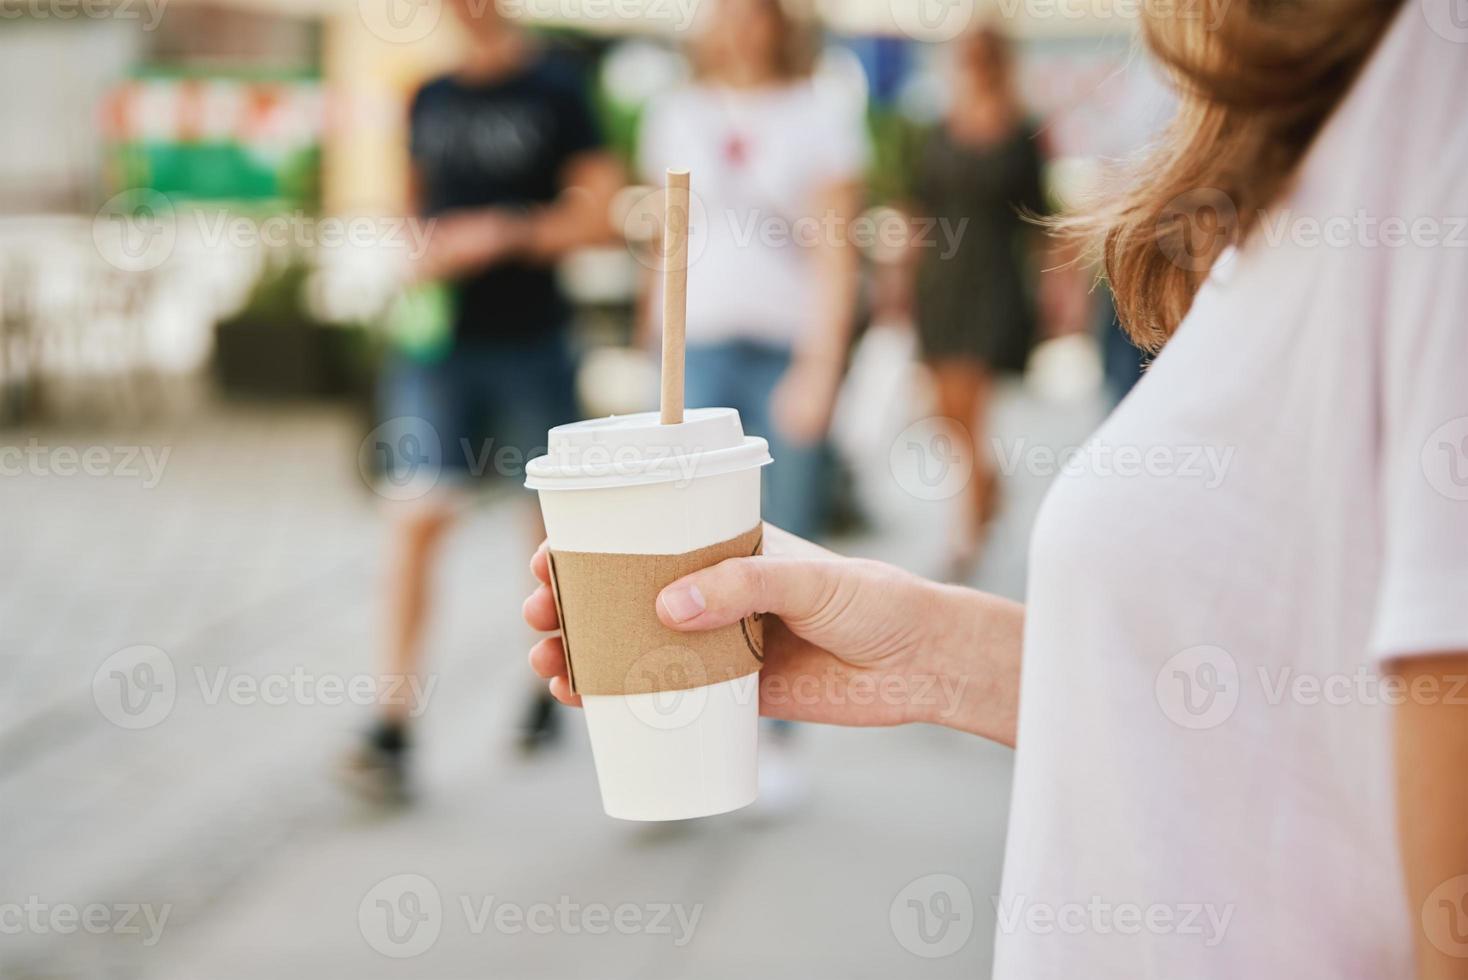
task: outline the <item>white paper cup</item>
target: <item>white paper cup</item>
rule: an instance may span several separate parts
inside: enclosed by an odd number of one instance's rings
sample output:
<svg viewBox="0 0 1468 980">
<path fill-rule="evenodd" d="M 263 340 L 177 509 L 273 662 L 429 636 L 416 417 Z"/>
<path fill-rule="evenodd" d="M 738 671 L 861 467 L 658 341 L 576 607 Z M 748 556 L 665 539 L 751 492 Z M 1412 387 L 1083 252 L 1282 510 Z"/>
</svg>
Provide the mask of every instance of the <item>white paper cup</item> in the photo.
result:
<svg viewBox="0 0 1468 980">
<path fill-rule="evenodd" d="M 680 425 L 660 425 L 657 413 L 616 416 L 556 427 L 549 432 L 548 453 L 528 463 L 526 485 L 538 491 L 551 548 L 564 551 L 634 554 L 680 554 L 732 539 L 760 522 L 760 467 L 770 462 L 766 440 L 745 436 L 735 409 L 691 409 Z M 757 797 L 758 673 L 731 680 L 663 693 L 582 696 L 604 808 L 611 817 L 644 821 L 677 820 L 723 813 L 748 805 Z M 578 648 L 577 656 L 596 656 Z"/>
</svg>

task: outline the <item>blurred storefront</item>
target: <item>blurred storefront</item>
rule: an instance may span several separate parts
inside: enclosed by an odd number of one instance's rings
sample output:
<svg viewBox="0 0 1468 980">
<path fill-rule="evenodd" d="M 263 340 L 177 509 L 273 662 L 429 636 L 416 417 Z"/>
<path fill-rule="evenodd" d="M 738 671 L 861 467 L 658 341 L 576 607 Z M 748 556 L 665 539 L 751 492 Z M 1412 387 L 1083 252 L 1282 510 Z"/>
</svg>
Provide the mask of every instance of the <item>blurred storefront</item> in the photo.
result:
<svg viewBox="0 0 1468 980">
<path fill-rule="evenodd" d="M 406 105 L 418 83 L 452 62 L 457 41 L 451 17 L 438 0 L 128 0 L 84 9 L 68 0 L 43 0 L 21 6 L 0 2 L 6 24 L 0 35 L 0 129 L 8 136 L 0 167 L 0 374 L 11 413 L 44 404 L 43 381 L 79 374 L 145 390 L 156 376 L 196 371 L 220 350 L 219 322 L 244 319 L 260 344 L 248 357 L 266 364 L 306 356 L 300 343 L 273 359 L 262 348 L 296 334 L 266 328 L 269 317 L 368 331 L 391 301 L 402 250 L 382 241 L 346 242 L 324 249 L 320 223 L 401 216 L 407 188 Z M 1156 80 L 1135 66 L 1129 38 L 1136 13 L 1118 0 L 1058 0 L 941 5 L 941 18 L 924 3 L 845 0 L 814 5 L 828 27 L 824 77 L 867 102 L 874 144 L 873 207 L 900 196 L 913 130 L 942 113 L 943 41 L 985 18 L 997 18 L 1022 39 L 1022 87 L 1056 157 L 1051 180 L 1060 196 L 1088 180 L 1095 158 L 1122 154 L 1142 141 L 1159 115 Z M 516 0 L 501 8 L 539 23 L 584 63 L 613 146 L 629 156 L 642 103 L 687 72 L 675 48 L 697 24 L 693 0 Z M 624 342 L 639 276 L 636 262 L 621 248 L 576 257 L 563 269 L 569 291 L 585 305 L 602 342 Z M 283 392 L 308 393 L 325 382 L 281 385 Z M 136 256 L 123 247 L 141 234 L 149 247 Z"/>
</svg>

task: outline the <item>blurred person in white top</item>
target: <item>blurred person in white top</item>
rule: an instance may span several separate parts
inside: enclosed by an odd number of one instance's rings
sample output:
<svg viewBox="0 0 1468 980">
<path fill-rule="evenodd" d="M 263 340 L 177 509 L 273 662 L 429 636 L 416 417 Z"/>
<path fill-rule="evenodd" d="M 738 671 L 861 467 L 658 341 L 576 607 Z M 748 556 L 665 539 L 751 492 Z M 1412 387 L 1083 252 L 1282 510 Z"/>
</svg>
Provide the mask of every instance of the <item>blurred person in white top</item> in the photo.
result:
<svg viewBox="0 0 1468 980">
<path fill-rule="evenodd" d="M 820 535 L 824 515 L 823 442 L 844 367 L 856 307 L 858 260 L 847 231 L 861 204 L 867 145 L 860 102 L 819 87 L 810 77 L 817 41 L 808 24 L 793 20 L 776 0 L 717 0 L 707 10 L 691 52 L 695 82 L 656 99 L 647 108 L 639 135 L 638 159 L 645 180 L 661 185 L 666 168 L 691 170 L 693 195 L 687 316 L 686 401 L 691 406 L 727 406 L 739 409 L 747 431 L 769 438 L 775 465 L 765 471 L 765 513 L 771 521 L 805 536 Z"/>
<path fill-rule="evenodd" d="M 880 563 L 843 559 L 769 530 L 765 556 L 729 560 L 668 585 L 655 602 L 669 628 L 701 631 L 767 612 L 761 710 L 784 717 L 856 725 L 936 722 L 1017 747 L 1002 893 L 995 896 L 995 976 L 1004 980 L 1468 977 L 1468 230 L 1468 30 L 1444 0 L 1297 0 L 1284 4 L 1200 0 L 1186 7 L 1146 8 L 1147 38 L 1184 95 L 1172 128 L 1077 228 L 1100 233 L 1120 315 L 1135 339 L 1160 351 L 1152 366 L 1054 483 L 1035 521 L 1025 606 L 976 591 L 927 582 Z M 530 662 L 572 704 L 556 639 L 534 648 Z M 526 620 L 544 630 L 557 622 L 548 588 L 527 600 Z"/>
</svg>

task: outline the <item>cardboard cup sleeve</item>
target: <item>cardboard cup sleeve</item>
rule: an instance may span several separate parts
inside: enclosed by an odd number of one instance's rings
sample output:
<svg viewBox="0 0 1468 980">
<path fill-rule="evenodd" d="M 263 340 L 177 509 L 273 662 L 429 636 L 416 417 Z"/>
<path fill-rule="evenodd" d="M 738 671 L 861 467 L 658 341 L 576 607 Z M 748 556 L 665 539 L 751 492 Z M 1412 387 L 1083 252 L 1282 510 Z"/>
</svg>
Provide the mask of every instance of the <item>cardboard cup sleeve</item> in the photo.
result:
<svg viewBox="0 0 1468 980">
<path fill-rule="evenodd" d="M 552 585 L 559 613 L 571 687 L 575 693 L 590 695 L 625 695 L 685 690 L 734 679 L 759 671 L 763 662 L 762 624 L 758 614 L 734 624 L 708 631 L 679 632 L 665 628 L 656 616 L 655 603 L 660 590 L 685 575 L 728 559 L 759 554 L 763 542 L 761 524 L 733 538 L 683 554 L 660 555 L 550 551 Z"/>
</svg>

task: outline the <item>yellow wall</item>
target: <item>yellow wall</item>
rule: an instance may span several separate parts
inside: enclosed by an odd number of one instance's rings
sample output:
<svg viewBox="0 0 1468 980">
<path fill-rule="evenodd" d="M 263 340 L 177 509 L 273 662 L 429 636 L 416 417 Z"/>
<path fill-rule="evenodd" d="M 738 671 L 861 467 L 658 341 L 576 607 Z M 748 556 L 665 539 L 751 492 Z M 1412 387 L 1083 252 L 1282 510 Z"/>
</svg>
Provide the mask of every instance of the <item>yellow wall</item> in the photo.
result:
<svg viewBox="0 0 1468 980">
<path fill-rule="evenodd" d="M 327 15 L 324 25 L 324 71 L 335 114 L 329 125 L 323 156 L 325 209 L 332 212 L 399 212 L 404 208 L 407 183 L 407 104 L 422 79 L 445 69 L 452 63 L 458 39 L 454 31 L 446 26 L 411 44 L 385 41 L 370 31 L 357 14 L 356 3 Z"/>
</svg>

